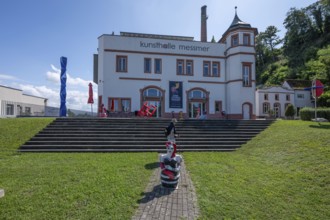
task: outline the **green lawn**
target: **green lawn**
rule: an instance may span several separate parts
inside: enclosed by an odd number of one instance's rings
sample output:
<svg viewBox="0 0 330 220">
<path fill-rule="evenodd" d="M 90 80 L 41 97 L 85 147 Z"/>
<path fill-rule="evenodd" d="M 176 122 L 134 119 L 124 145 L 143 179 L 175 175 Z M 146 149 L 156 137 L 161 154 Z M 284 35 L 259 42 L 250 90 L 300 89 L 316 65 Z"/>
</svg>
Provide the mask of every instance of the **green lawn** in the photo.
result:
<svg viewBox="0 0 330 220">
<path fill-rule="evenodd" d="M 330 219 L 330 123 L 319 124 L 310 122 L 294 121 L 278 121 L 236 152 L 228 153 L 184 153 L 183 156 L 196 188 L 202 219 Z M 156 153 L 17 153 L 17 148 L 50 122 L 53 119 L 41 118 L 20 118 L 16 119 L 0 119 L 0 188 L 5 189 L 5 197 L 0 199 L 0 219 L 130 219 L 138 205 L 138 200 L 143 197 L 142 193 L 146 186 L 158 157 Z"/>
<path fill-rule="evenodd" d="M 141 153 L 67 153 L 17 153 L 16 149 L 48 123 L 52 119 L 20 119 L 0 119 L 0 188 L 5 189 L 5 197 L 0 199 L 0 219 L 108 219 L 130 219 L 138 205 L 138 200 L 144 196 L 142 195 L 158 157 L 156 153 L 145 154 Z"/>
<path fill-rule="evenodd" d="M 185 153 L 184 158 L 191 175 L 198 194 L 198 201 L 202 211 L 201 219 L 220 219 L 224 218 L 231 219 L 330 219 L 330 123 L 320 125 L 316 123 L 297 121 L 278 121 L 235 153 Z"/>
</svg>

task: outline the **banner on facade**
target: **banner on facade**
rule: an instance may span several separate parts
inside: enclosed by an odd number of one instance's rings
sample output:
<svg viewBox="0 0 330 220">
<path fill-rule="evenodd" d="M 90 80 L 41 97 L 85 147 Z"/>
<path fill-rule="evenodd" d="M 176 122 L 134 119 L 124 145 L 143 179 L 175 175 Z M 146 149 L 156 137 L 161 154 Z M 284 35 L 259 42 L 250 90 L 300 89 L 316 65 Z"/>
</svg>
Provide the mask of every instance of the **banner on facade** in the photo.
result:
<svg viewBox="0 0 330 220">
<path fill-rule="evenodd" d="M 182 82 L 174 81 L 170 81 L 169 84 L 169 107 L 172 108 L 182 108 L 183 104 L 183 101 L 182 96 L 183 98 L 182 91 L 183 91 L 182 86 Z"/>
</svg>

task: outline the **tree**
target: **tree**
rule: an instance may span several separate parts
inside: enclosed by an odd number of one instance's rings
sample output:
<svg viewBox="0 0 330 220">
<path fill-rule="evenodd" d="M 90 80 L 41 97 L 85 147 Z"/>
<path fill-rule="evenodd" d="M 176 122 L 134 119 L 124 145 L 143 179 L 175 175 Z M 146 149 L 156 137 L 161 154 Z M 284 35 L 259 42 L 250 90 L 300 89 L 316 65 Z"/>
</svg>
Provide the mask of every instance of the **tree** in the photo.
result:
<svg viewBox="0 0 330 220">
<path fill-rule="evenodd" d="M 330 85 L 330 46 L 329 44 L 326 48 L 318 50 L 316 59 L 311 60 L 306 63 L 306 67 L 302 73 L 303 78 L 306 79 L 312 80 L 312 79 L 316 78 L 321 80 L 329 85 Z"/>
<path fill-rule="evenodd" d="M 284 22 L 285 27 L 287 30 L 284 39 L 283 51 L 285 56 L 289 59 L 289 67 L 295 70 L 296 76 L 299 74 L 298 70 L 305 65 L 304 64 L 310 60 L 315 58 L 317 53 L 318 49 L 322 48 L 330 43 L 330 5 L 328 4 L 329 0 L 322 2 L 318 1 L 305 8 L 301 9 L 291 8 L 289 12 L 287 13 L 287 17 Z"/>
<path fill-rule="evenodd" d="M 274 26 L 270 26 L 266 28 L 265 32 L 260 32 L 260 33 L 256 38 L 256 55 L 257 81 L 262 84 L 266 82 L 270 76 L 271 72 L 270 70 L 269 72 L 269 65 L 273 63 L 278 60 L 278 56 L 281 54 L 280 49 L 275 48 L 282 42 L 282 41 L 278 35 L 276 34 L 280 31 Z"/>
<path fill-rule="evenodd" d="M 330 91 L 328 91 L 324 93 L 317 99 L 317 105 L 320 107 L 330 107 Z"/>
<path fill-rule="evenodd" d="M 285 112 L 285 116 L 291 118 L 293 118 L 295 114 L 295 110 L 293 105 L 291 104 L 289 104 L 286 108 Z"/>
<path fill-rule="evenodd" d="M 271 55 L 273 59 L 274 62 L 276 60 L 274 51 L 275 47 L 282 43 L 284 41 L 276 34 L 280 32 L 277 27 L 273 26 L 268 26 L 264 32 L 260 34 L 262 39 L 267 46 L 271 53 Z"/>
</svg>

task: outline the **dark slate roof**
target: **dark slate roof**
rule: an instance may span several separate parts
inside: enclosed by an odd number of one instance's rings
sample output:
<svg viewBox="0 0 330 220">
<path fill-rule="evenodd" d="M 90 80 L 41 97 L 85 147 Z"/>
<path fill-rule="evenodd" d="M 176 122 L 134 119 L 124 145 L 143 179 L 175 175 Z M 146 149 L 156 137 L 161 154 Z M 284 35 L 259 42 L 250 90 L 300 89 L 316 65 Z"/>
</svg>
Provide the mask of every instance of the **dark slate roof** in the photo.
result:
<svg viewBox="0 0 330 220">
<path fill-rule="evenodd" d="M 297 89 L 300 88 L 304 88 L 311 87 L 312 83 L 310 80 L 302 80 L 294 79 L 290 79 L 285 81 L 291 86 L 289 87 Z"/>
<path fill-rule="evenodd" d="M 218 41 L 219 43 L 222 42 L 222 44 L 225 40 L 226 35 L 230 32 L 236 29 L 244 28 L 253 29 L 254 29 L 255 33 L 256 36 L 258 32 L 256 28 L 251 27 L 251 25 L 250 24 L 243 21 L 238 17 L 237 12 L 237 7 L 235 7 L 235 15 L 233 20 L 230 26 L 229 27 L 222 36 L 222 38 Z"/>
<path fill-rule="evenodd" d="M 249 28 L 251 28 L 251 25 L 245 22 L 244 22 L 238 17 L 237 12 L 235 12 L 235 16 L 230 26 L 227 30 L 228 31 L 232 29 L 234 29 L 238 27 Z"/>
</svg>

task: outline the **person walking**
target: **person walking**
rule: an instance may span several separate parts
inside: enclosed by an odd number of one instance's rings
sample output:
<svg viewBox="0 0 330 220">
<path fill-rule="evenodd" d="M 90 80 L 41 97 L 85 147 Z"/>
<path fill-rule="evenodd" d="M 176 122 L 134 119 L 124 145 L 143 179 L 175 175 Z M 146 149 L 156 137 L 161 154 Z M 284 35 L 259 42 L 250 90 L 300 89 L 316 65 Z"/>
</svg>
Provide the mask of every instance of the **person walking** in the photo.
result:
<svg viewBox="0 0 330 220">
<path fill-rule="evenodd" d="M 175 145 L 175 140 L 176 142 L 175 138 L 178 136 L 176 130 L 175 123 L 178 121 L 174 118 L 173 118 L 170 123 L 168 127 L 166 129 L 166 134 L 168 142 L 173 142 Z"/>
</svg>

